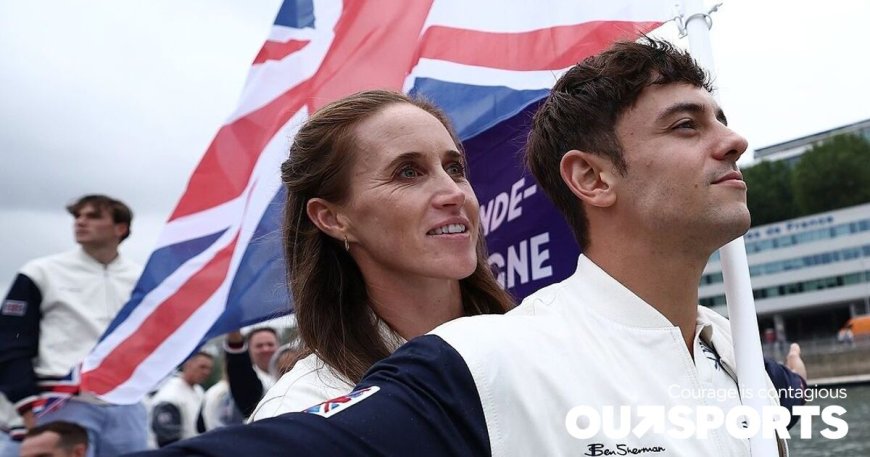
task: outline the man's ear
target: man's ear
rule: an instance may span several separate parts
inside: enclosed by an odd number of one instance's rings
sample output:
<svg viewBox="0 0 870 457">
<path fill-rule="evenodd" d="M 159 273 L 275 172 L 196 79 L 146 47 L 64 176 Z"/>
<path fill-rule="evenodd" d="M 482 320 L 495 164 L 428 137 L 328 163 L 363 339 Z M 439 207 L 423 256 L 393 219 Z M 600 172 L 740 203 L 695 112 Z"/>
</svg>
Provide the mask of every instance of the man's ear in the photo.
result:
<svg viewBox="0 0 870 457">
<path fill-rule="evenodd" d="M 615 204 L 616 196 L 613 186 L 615 183 L 613 166 L 610 160 L 603 156 L 577 150 L 571 150 L 563 155 L 560 164 L 560 173 L 563 180 L 574 195 L 578 197 L 581 201 L 592 206 L 601 207 L 607 207 Z"/>
<path fill-rule="evenodd" d="M 123 238 L 125 235 L 129 233 L 129 224 L 123 223 L 116 223 L 114 226 L 114 231 L 119 240 Z"/>
<path fill-rule="evenodd" d="M 335 205 L 321 198 L 312 198 L 307 202 L 306 209 L 307 215 L 317 228 L 332 237 L 338 240 L 343 240 L 348 236 L 347 232 L 348 228 L 346 219 L 340 215 Z"/>
<path fill-rule="evenodd" d="M 85 457 L 87 454 L 87 445 L 80 443 L 79 443 L 75 445 L 74 446 L 72 450 L 72 455 L 75 457 Z"/>
</svg>

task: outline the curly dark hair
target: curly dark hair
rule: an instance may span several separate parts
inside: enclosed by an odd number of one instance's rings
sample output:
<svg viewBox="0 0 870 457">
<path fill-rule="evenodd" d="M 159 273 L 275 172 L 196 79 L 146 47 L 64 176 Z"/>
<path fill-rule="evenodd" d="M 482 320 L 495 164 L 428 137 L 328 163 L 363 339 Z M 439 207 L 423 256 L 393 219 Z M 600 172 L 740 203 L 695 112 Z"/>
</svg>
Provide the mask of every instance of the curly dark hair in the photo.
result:
<svg viewBox="0 0 870 457">
<path fill-rule="evenodd" d="M 712 92 L 713 88 L 709 76 L 686 51 L 678 48 L 668 42 L 645 37 L 638 42 L 619 41 L 600 54 L 589 57 L 566 72 L 557 82 L 534 116 L 525 151 L 526 164 L 541 186 L 571 227 L 580 246 L 585 248 L 589 242 L 586 216 L 581 204 L 563 181 L 560 174 L 560 163 L 564 154 L 572 149 L 607 156 L 618 172 L 623 174 L 628 170 L 615 129 L 620 116 L 634 105 L 643 90 L 650 85 L 660 84 L 685 83 Z"/>
</svg>

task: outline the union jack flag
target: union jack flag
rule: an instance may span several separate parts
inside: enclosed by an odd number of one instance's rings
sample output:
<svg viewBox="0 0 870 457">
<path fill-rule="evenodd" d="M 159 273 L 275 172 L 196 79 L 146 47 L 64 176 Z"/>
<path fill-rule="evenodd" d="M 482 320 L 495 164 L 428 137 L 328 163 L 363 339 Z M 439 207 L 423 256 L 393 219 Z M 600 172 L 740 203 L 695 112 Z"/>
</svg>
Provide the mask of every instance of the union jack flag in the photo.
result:
<svg viewBox="0 0 870 457">
<path fill-rule="evenodd" d="M 269 38 L 255 58 L 239 104 L 211 143 L 162 233 L 131 298 L 82 365 L 82 388 L 112 403 L 134 403 L 204 341 L 237 328 L 293 311 L 287 291 L 280 237 L 280 212 L 284 196 L 278 173 L 294 132 L 309 114 L 331 101 L 364 89 L 389 88 L 425 96 L 443 108 L 451 118 L 468 151 L 472 181 L 482 205 L 492 264 L 501 269 L 500 280 L 519 297 L 571 273 L 578 251 L 564 224 L 522 169 L 516 152 L 522 145 L 530 113 L 565 69 L 618 39 L 632 39 L 657 27 L 674 16 L 671 1 L 612 2 L 565 0 L 536 1 L 476 0 L 287 0 L 281 5 Z M 541 224 L 554 227 L 542 233 Z"/>
</svg>

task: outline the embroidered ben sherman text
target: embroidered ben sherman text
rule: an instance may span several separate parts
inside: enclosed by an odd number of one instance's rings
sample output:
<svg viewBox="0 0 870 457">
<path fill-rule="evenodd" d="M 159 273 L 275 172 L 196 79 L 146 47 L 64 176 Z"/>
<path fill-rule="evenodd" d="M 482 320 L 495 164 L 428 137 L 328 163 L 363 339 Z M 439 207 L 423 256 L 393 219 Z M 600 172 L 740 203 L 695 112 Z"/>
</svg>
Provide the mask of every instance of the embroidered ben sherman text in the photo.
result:
<svg viewBox="0 0 870 457">
<path fill-rule="evenodd" d="M 666 449 L 660 446 L 644 447 L 635 448 L 625 444 L 617 444 L 615 449 L 607 448 L 601 443 L 595 443 L 587 445 L 587 452 L 583 455 L 592 457 L 599 456 L 620 456 L 633 455 L 648 454 L 664 452 Z"/>
</svg>

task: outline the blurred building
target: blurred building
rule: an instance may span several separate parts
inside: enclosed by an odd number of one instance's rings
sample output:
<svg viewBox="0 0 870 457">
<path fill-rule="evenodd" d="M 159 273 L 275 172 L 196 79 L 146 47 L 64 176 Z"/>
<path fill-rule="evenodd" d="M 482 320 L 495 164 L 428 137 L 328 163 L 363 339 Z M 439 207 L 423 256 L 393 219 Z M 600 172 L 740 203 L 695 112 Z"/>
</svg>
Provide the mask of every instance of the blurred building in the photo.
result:
<svg viewBox="0 0 870 457">
<path fill-rule="evenodd" d="M 818 144 L 826 140 L 835 135 L 844 134 L 853 134 L 858 135 L 870 140 L 870 119 L 862 121 L 806 136 L 781 143 L 756 150 L 754 151 L 754 161 L 775 161 L 782 160 L 792 166 L 798 161 L 801 155 L 813 146 Z"/>
<path fill-rule="evenodd" d="M 796 341 L 834 337 L 850 316 L 870 313 L 870 203 L 752 228 L 744 237 L 760 330 L 773 329 L 780 340 Z M 699 290 L 700 303 L 725 314 L 725 298 L 721 264 L 718 252 L 711 257 L 704 271 Z"/>
</svg>

